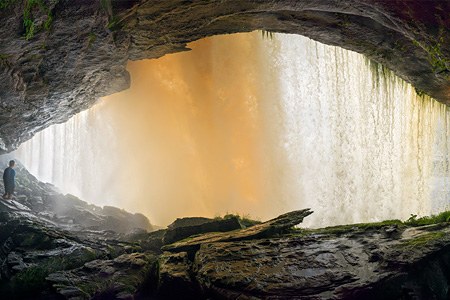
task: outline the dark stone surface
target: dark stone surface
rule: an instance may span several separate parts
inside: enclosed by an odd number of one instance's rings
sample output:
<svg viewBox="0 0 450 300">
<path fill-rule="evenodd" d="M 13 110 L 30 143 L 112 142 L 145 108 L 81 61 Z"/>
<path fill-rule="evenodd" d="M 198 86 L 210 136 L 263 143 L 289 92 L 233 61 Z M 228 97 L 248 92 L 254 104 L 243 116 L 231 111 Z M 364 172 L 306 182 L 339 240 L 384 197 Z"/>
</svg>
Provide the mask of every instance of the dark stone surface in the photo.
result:
<svg viewBox="0 0 450 300">
<path fill-rule="evenodd" d="M 87 203 L 73 196 L 59 194 L 53 186 L 38 181 L 18 163 L 17 172 L 16 198 L 12 200 L 0 199 L 0 299 L 92 299 L 106 299 L 137 299 L 146 293 L 149 275 L 155 267 L 157 254 L 146 251 L 138 244 L 128 240 L 129 235 L 147 235 L 151 225 L 143 215 L 135 215 L 114 207 L 101 208 Z M 4 190 L 1 182 L 0 190 Z"/>
<path fill-rule="evenodd" d="M 136 291 L 144 284 L 148 284 L 148 275 L 156 260 L 156 255 L 149 253 L 132 253 L 130 254 L 123 254 L 111 260 L 104 260 L 97 259 L 86 263 L 81 267 L 68 271 L 61 271 L 53 273 L 47 276 L 46 280 L 52 282 L 59 293 L 67 299 L 137 299 Z"/>
<path fill-rule="evenodd" d="M 197 236 L 168 245 L 162 247 L 162 250 L 174 252 L 187 252 L 191 253 L 197 251 L 202 244 L 231 241 L 259 239 L 282 234 L 296 225 L 301 223 L 305 217 L 313 213 L 310 209 L 305 209 L 287 213 L 268 221 L 237 231 L 229 232 L 204 234 Z"/>
<path fill-rule="evenodd" d="M 160 287 L 167 292 L 172 283 L 179 282 L 180 288 L 171 292 L 177 296 L 185 294 L 190 295 L 197 290 L 197 299 L 445 299 L 449 298 L 450 236 L 450 227 L 449 222 L 435 225 L 411 228 L 405 225 L 358 225 L 315 230 L 297 230 L 277 236 L 268 235 L 264 237 L 247 236 L 243 239 L 224 239 L 222 234 L 209 234 L 197 248 L 187 249 L 196 253 L 178 252 L 180 247 L 167 247 L 160 264 L 164 277 L 160 277 Z M 399 234 L 391 234 L 394 230 Z M 239 232 L 233 234 L 239 237 Z"/>
<path fill-rule="evenodd" d="M 183 1 L 179 0 L 157 1 L 130 0 L 126 1 L 42 0 L 43 6 L 35 5 L 31 7 L 28 19 L 34 23 L 34 35 L 27 40 L 24 36 L 28 32 L 24 26 L 24 12 L 27 1 L 11 1 L 10 5 L 0 9 L 0 131 L 0 153 L 12 151 L 36 132 L 52 124 L 66 121 L 70 116 L 93 105 L 98 97 L 122 90 L 129 86 L 129 75 L 125 68 L 127 60 L 161 57 L 165 54 L 188 50 L 185 44 L 207 36 L 264 29 L 269 31 L 301 34 L 327 44 L 335 45 L 359 52 L 395 71 L 402 78 L 443 103 L 450 104 L 450 23 L 449 19 L 450 3 L 445 0 L 421 0 L 413 1 L 391 0 L 337 0 L 215 1 Z M 53 20 L 47 23 L 50 14 Z"/>
<path fill-rule="evenodd" d="M 175 227 L 169 228 L 165 233 L 163 239 L 163 244 L 170 244 L 184 239 L 191 236 L 211 232 L 227 232 L 235 230 L 242 228 L 238 218 L 236 217 L 226 219 L 210 220 L 208 222 L 204 222 L 200 224 L 190 222 L 182 226 L 179 224 Z"/>
<path fill-rule="evenodd" d="M 207 223 L 212 221 L 212 219 L 203 217 L 185 217 L 183 218 L 178 218 L 168 226 L 167 225 L 168 229 L 175 229 L 180 227 L 189 226 L 197 226 L 202 224 Z"/>
<path fill-rule="evenodd" d="M 103 220 L 98 211 L 90 210 L 88 228 L 76 223 L 52 217 L 55 212 L 45 210 L 47 198 L 43 193 L 49 186 L 29 178 L 30 183 L 24 184 L 26 171 L 21 169 L 18 190 L 29 187 L 32 192 L 16 200 L 0 200 L 0 296 L 6 299 L 372 299 L 448 299 L 450 295 L 450 223 L 441 218 L 441 223 L 414 227 L 398 221 L 340 226 L 320 229 L 296 229 L 292 228 L 313 212 L 308 209 L 290 212 L 268 221 L 247 228 L 226 232 L 204 233 L 162 247 L 166 252 L 160 252 L 167 229 L 149 233 L 142 229 L 125 234 L 100 229 Z M 170 230 L 205 226 L 217 222 L 225 222 L 231 219 L 207 221 L 196 219 L 177 222 Z M 58 200 L 76 203 L 68 206 L 67 214 L 79 214 L 83 201 L 69 197 Z M 108 207 L 108 211 L 118 217 L 123 211 Z"/>
</svg>

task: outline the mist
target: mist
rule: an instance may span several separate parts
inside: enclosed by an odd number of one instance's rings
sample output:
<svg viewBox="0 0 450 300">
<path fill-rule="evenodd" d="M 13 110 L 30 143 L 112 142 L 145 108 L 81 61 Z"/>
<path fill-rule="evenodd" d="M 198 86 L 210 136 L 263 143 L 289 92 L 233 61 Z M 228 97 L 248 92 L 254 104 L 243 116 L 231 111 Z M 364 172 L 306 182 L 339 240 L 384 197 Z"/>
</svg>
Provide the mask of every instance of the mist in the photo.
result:
<svg viewBox="0 0 450 300">
<path fill-rule="evenodd" d="M 343 223 L 377 221 L 395 218 L 405 219 L 411 214 L 423 215 L 444 209 L 450 194 L 447 161 L 449 115 L 446 108 L 429 97 L 418 97 L 412 87 L 387 70 L 350 51 L 320 44 L 300 36 L 276 34 L 273 38 L 262 39 L 260 32 L 210 37 L 188 45 L 192 51 L 168 55 L 158 59 L 129 62 L 127 68 L 131 75 L 131 89 L 104 98 L 92 109 L 76 116 L 67 123 L 49 128 L 22 146 L 16 154 L 41 179 L 52 182 L 63 190 L 100 205 L 113 205 L 147 215 L 153 224 L 166 225 L 178 217 L 191 216 L 213 217 L 227 213 L 237 213 L 264 220 L 291 210 L 309 207 L 316 212 L 304 223 L 309 226 L 323 226 Z"/>
</svg>

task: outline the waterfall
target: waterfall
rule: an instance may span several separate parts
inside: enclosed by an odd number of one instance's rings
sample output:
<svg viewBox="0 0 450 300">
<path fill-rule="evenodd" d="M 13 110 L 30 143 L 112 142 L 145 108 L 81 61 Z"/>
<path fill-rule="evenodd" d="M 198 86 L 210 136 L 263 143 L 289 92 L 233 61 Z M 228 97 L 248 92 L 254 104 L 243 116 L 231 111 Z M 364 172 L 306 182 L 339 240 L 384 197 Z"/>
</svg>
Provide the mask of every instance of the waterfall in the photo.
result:
<svg viewBox="0 0 450 300">
<path fill-rule="evenodd" d="M 110 201 L 114 191 L 109 189 L 116 171 L 115 164 L 111 164 L 110 157 L 103 154 L 108 151 L 116 149 L 116 143 L 114 133 L 111 128 L 108 116 L 95 112 L 103 106 L 100 104 L 88 110 L 84 111 L 76 115 L 65 123 L 54 125 L 38 133 L 30 140 L 22 144 L 14 154 L 28 169 L 32 173 L 41 181 L 52 183 L 64 193 L 70 193 L 90 202 L 103 205 L 114 204 Z"/>
<path fill-rule="evenodd" d="M 277 35 L 278 47 L 268 49 L 274 67 L 278 72 L 278 82 L 281 107 L 279 119 L 283 119 L 284 133 L 281 141 L 288 160 L 289 175 L 284 183 L 291 199 L 295 199 L 296 206 L 312 207 L 318 212 L 309 219 L 310 225 L 375 221 L 390 218 L 406 219 L 412 214 L 426 215 L 444 209 L 449 203 L 449 176 L 447 168 L 448 150 L 448 114 L 445 106 L 427 97 L 419 97 L 412 86 L 395 76 L 392 72 L 354 52 L 287 35 Z"/>
<path fill-rule="evenodd" d="M 49 127 L 21 146 L 15 154 L 39 179 L 53 183 L 65 192 L 69 192 L 96 204 L 110 204 L 147 214 L 154 223 L 166 224 L 178 217 L 189 215 L 212 216 L 229 212 L 236 212 L 266 219 L 287 211 L 309 207 L 316 211 L 304 223 L 309 227 L 399 218 L 406 219 L 412 214 L 425 215 L 447 209 L 450 198 L 450 177 L 448 164 L 450 121 L 447 107 L 428 97 L 417 95 L 414 88 L 383 67 L 354 52 L 318 43 L 301 36 L 281 34 L 275 34 L 273 39 L 263 40 L 258 32 L 214 37 L 191 43 L 192 52 L 169 55 L 159 59 L 130 62 L 128 66 L 132 80 L 131 89 L 105 98 L 97 106 L 74 117 L 66 123 Z"/>
</svg>

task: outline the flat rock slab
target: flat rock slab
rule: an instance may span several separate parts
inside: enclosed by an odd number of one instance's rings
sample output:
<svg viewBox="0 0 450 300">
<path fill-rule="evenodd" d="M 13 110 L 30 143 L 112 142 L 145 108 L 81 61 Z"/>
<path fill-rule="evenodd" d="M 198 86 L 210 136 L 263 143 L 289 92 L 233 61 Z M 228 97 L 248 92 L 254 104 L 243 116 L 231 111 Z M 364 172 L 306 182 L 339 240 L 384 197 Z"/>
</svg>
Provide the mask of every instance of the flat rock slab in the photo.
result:
<svg viewBox="0 0 450 300">
<path fill-rule="evenodd" d="M 385 233 L 392 226 L 381 226 L 377 228 L 366 228 L 363 224 L 345 232 L 321 230 L 299 230 L 278 237 L 253 239 L 247 238 L 239 240 L 210 239 L 211 242 L 203 242 L 193 257 L 184 252 L 178 253 L 165 252 L 165 258 L 159 262 L 165 278 L 160 282 L 166 291 L 175 282 L 181 282 L 185 289 L 172 292 L 171 296 L 191 295 L 194 300 L 193 288 L 198 288 L 210 299 L 448 299 L 450 274 L 446 271 L 450 266 L 450 224 L 444 223 L 435 225 L 409 228 L 405 226 L 398 228 L 399 234 L 389 235 Z"/>
<path fill-rule="evenodd" d="M 206 221 L 199 224 L 197 223 L 191 224 L 193 225 L 186 224 L 175 227 L 169 227 L 165 233 L 163 239 L 163 244 L 170 244 L 186 238 L 190 236 L 195 235 L 212 232 L 227 232 L 242 228 L 242 227 L 237 217 L 227 218 L 229 219 L 210 220 Z"/>
<path fill-rule="evenodd" d="M 310 209 L 304 209 L 287 213 L 266 222 L 244 229 L 223 233 L 213 233 L 205 234 L 186 239 L 176 243 L 162 247 L 162 250 L 173 252 L 194 252 L 198 250 L 201 244 L 207 244 L 221 242 L 246 240 L 250 240 L 262 238 L 267 238 L 282 233 L 296 225 L 302 222 L 304 218 L 313 213 Z"/>
</svg>

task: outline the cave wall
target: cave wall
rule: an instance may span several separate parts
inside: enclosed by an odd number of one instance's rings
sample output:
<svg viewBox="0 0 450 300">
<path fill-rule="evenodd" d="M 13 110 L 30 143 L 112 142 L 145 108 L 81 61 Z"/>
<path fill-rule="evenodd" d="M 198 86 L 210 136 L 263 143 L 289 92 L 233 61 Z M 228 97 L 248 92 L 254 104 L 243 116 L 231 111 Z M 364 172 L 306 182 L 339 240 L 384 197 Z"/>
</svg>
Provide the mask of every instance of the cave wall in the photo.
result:
<svg viewBox="0 0 450 300">
<path fill-rule="evenodd" d="M 94 1 L 80 0 L 5 0 L 0 3 L 0 127 L 0 153 L 11 152 L 36 132 L 56 123 L 64 122 L 73 115 L 92 106 L 98 98 L 128 88 L 130 79 L 125 67 L 127 61 L 160 57 L 166 54 L 187 50 L 186 43 L 212 35 L 258 30 L 301 34 L 324 43 L 338 46 L 361 53 L 393 70 L 396 74 L 414 85 L 419 93 L 426 93 L 443 103 L 450 104 L 450 2 L 443 0 L 334 0 L 218 1 L 125 1 L 103 0 Z"/>
</svg>

